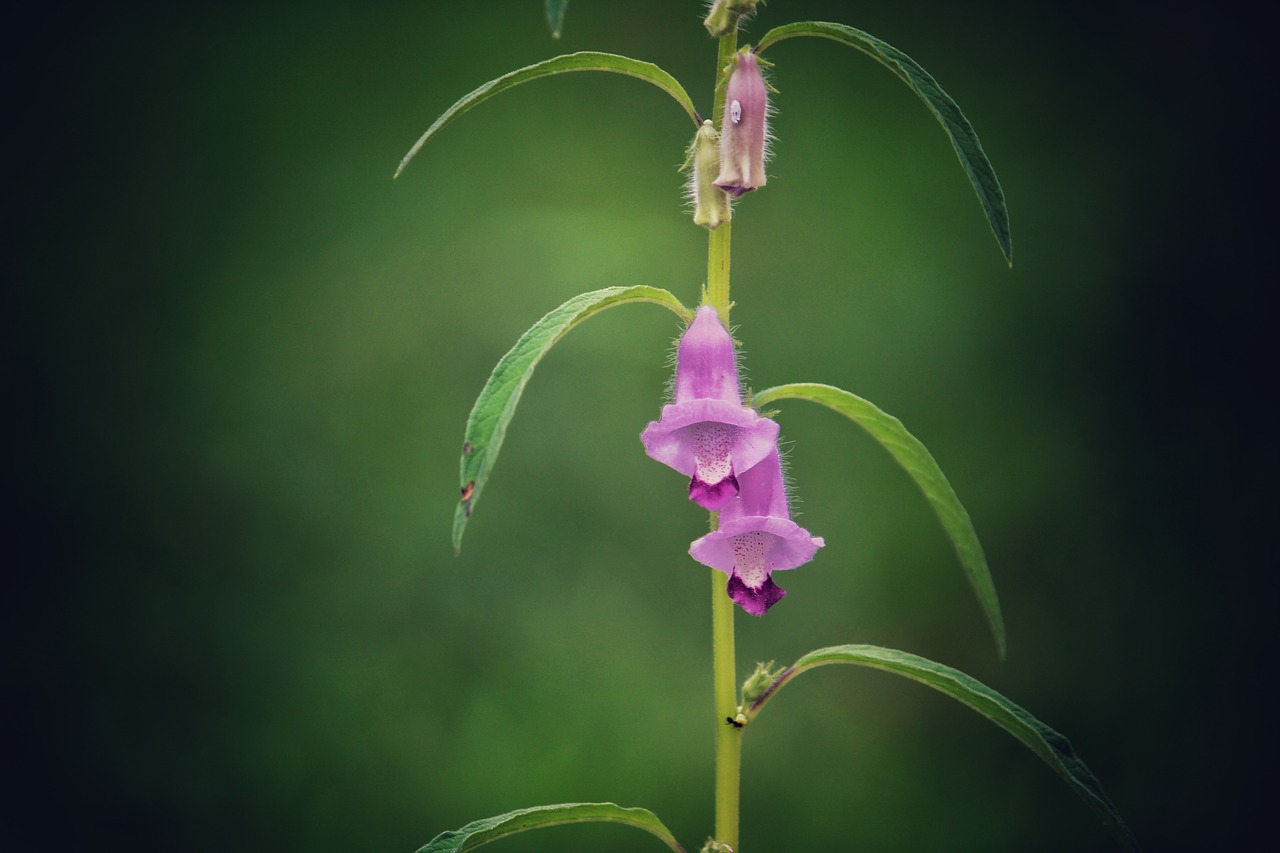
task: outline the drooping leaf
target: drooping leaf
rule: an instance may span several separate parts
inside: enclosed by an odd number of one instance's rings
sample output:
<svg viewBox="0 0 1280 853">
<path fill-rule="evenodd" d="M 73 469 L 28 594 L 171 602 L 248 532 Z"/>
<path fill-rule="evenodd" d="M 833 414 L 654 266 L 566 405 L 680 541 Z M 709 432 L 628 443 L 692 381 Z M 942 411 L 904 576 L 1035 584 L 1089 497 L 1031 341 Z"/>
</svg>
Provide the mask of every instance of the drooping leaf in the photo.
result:
<svg viewBox="0 0 1280 853">
<path fill-rule="evenodd" d="M 998 692 L 958 670 L 910 653 L 869 645 L 843 645 L 813 651 L 803 656 L 789 669 L 783 672 L 765 694 L 748 710 L 752 718 L 789 681 L 806 670 L 830 664 L 854 664 L 883 670 L 907 677 L 939 690 L 975 710 L 1017 738 L 1056 772 L 1107 824 L 1119 840 L 1132 849 L 1138 849 L 1137 841 L 1096 778 L 1065 737 Z"/>
<path fill-rule="evenodd" d="M 579 295 L 569 300 L 543 317 L 521 336 L 514 346 L 501 358 L 476 401 L 467 422 L 461 458 L 461 498 L 455 512 L 452 537 L 455 550 L 459 550 L 465 526 L 489 476 L 520 398 L 537 364 L 550 348 L 570 330 L 591 316 L 609 308 L 626 303 L 649 302 L 667 307 L 688 323 L 693 314 L 673 295 L 664 289 L 645 286 L 607 288 Z"/>
<path fill-rule="evenodd" d="M 552 38 L 559 39 L 563 29 L 563 23 L 569 0 L 545 0 L 545 12 L 548 25 Z"/>
<path fill-rule="evenodd" d="M 395 174 L 396 178 L 431 137 L 458 116 L 486 100 L 519 84 L 550 76 L 577 71 L 597 71 L 623 74 L 649 82 L 671 95 L 699 126 L 701 121 L 688 94 L 676 79 L 654 64 L 618 55 L 599 52 L 579 52 L 559 56 L 516 70 L 486 83 L 463 97 L 445 111 L 416 142 L 402 160 Z"/>
<path fill-rule="evenodd" d="M 998 243 L 1008 263 L 1012 265 L 1012 244 L 1009 219 L 1003 190 L 972 125 L 955 102 L 924 68 L 904 53 L 883 41 L 862 31 L 837 23 L 806 21 L 775 27 L 763 36 L 756 49 L 758 54 L 777 41 L 799 36 L 812 36 L 830 39 L 854 48 L 872 57 L 888 68 L 917 94 L 940 123 L 950 139 L 958 157 L 976 192 Z"/>
<path fill-rule="evenodd" d="M 632 826 L 648 832 L 657 837 L 676 853 L 685 853 L 670 832 L 654 814 L 646 809 L 621 807 L 612 803 L 571 803 L 527 808 L 472 822 L 459 829 L 442 833 L 419 849 L 417 853 L 462 853 L 503 837 L 528 830 L 567 824 L 591 822 L 610 822 Z"/>
<path fill-rule="evenodd" d="M 795 383 L 767 389 L 754 395 L 752 405 L 757 408 L 782 399 L 801 399 L 821 404 L 847 417 L 870 433 L 908 473 L 920 488 L 939 518 L 957 553 L 966 576 L 976 594 L 994 636 L 1000 657 L 1004 657 L 1006 644 L 1005 629 L 998 599 L 983 550 L 968 514 L 943 473 L 925 446 L 908 431 L 900 421 L 864 399 L 836 387 L 814 383 Z"/>
</svg>

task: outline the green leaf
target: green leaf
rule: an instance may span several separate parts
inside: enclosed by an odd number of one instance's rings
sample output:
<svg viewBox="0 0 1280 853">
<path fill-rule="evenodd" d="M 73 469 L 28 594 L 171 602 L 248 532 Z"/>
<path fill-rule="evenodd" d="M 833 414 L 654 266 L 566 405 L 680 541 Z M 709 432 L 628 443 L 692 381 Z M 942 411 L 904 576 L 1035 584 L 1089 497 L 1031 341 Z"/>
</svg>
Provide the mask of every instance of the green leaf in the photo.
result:
<svg viewBox="0 0 1280 853">
<path fill-rule="evenodd" d="M 559 39 L 561 35 L 563 27 L 563 23 L 568 4 L 568 0 L 546 0 L 545 5 L 545 12 L 548 25 L 553 39 Z"/>
<path fill-rule="evenodd" d="M 918 95 L 941 124 L 953 144 L 955 151 L 979 198 L 998 243 L 1008 263 L 1012 265 L 1012 244 L 1009 219 L 1003 190 L 974 129 L 959 107 L 926 70 L 904 53 L 883 41 L 857 29 L 836 23 L 809 21 L 789 24 L 772 29 L 765 34 L 755 49 L 760 54 L 769 46 L 784 39 L 800 36 L 811 36 L 831 39 L 861 51 L 887 67 Z"/>
<path fill-rule="evenodd" d="M 688 94 L 675 78 L 654 64 L 618 55 L 599 52 L 578 52 L 552 58 L 514 71 L 486 83 L 460 99 L 443 113 L 417 141 L 404 157 L 395 173 L 396 178 L 430 138 L 458 116 L 486 100 L 517 85 L 545 77 L 577 71 L 597 71 L 619 73 L 649 82 L 671 95 L 685 110 L 697 126 L 702 123 Z"/>
<path fill-rule="evenodd" d="M 570 803 L 521 809 L 494 817 L 473 821 L 460 829 L 442 833 L 417 851 L 417 853 L 462 853 L 502 837 L 527 830 L 566 824 L 592 822 L 611 822 L 632 826 L 646 831 L 658 837 L 673 851 L 685 853 L 665 825 L 651 812 L 642 808 L 626 808 L 610 803 Z"/>
<path fill-rule="evenodd" d="M 676 297 L 666 290 L 645 286 L 607 288 L 576 296 L 549 313 L 532 326 L 501 359 L 490 376 L 474 405 L 467 422 L 461 458 L 461 498 L 455 513 L 452 536 L 454 549 L 459 551 L 465 526 L 490 474 L 521 396 L 537 364 L 550 348 L 574 327 L 600 311 L 625 303 L 648 302 L 666 306 L 687 323 L 693 315 Z"/>
<path fill-rule="evenodd" d="M 957 553 L 964 571 L 976 594 L 994 636 L 1000 657 L 1004 659 L 1006 644 L 1005 629 L 998 599 L 983 550 L 969 516 L 943 473 L 925 446 L 905 429 L 901 422 L 864 399 L 836 387 L 813 383 L 795 383 L 767 389 L 754 395 L 751 406 L 758 408 L 781 399 L 801 399 L 821 404 L 847 417 L 862 427 L 881 443 L 918 485 L 938 516 Z"/>
<path fill-rule="evenodd" d="M 978 712 L 1010 733 L 1050 766 L 1102 819 L 1121 841 L 1133 849 L 1138 849 L 1137 841 L 1091 771 L 1077 755 L 1067 739 L 1001 694 L 958 670 L 909 653 L 870 645 L 845 645 L 816 650 L 801 657 L 794 666 L 780 675 L 768 692 L 748 710 L 753 717 L 781 687 L 803 671 L 828 664 L 855 664 L 883 670 L 907 677 L 939 690 Z"/>
</svg>

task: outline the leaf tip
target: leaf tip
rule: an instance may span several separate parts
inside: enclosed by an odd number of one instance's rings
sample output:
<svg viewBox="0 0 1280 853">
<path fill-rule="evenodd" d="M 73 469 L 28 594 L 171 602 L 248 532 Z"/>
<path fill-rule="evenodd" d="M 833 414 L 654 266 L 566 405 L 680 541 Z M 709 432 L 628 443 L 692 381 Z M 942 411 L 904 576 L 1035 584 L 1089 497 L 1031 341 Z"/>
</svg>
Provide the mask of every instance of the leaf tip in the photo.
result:
<svg viewBox="0 0 1280 853">
<path fill-rule="evenodd" d="M 998 659 L 1002 663 L 1007 660 L 1007 634 L 1002 614 L 997 600 L 991 604 L 992 609 L 987 612 L 987 618 L 996 648 Z"/>
<path fill-rule="evenodd" d="M 561 36 L 568 0 L 547 0 L 545 6 L 545 14 L 552 40 L 559 40 Z"/>
<path fill-rule="evenodd" d="M 456 557 L 460 555 L 463 536 L 469 517 L 469 505 L 464 510 L 464 505 L 460 504 L 456 509 L 452 529 L 451 540 Z"/>
</svg>

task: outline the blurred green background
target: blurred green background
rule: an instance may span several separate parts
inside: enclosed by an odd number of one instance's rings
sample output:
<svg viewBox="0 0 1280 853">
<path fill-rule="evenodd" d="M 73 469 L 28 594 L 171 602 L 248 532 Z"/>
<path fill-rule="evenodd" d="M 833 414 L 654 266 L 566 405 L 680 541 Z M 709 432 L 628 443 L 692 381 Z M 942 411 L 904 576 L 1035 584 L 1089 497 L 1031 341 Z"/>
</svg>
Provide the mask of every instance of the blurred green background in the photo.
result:
<svg viewBox="0 0 1280 853">
<path fill-rule="evenodd" d="M 679 165 L 694 128 L 659 90 L 619 76 L 571 75 L 519 88 L 459 119 L 392 183 L 399 158 L 439 112 L 481 82 L 556 53 L 597 48 L 661 64 L 709 111 L 714 54 L 693 1 L 572 2 L 561 42 L 549 39 L 539 0 L 515 2 L 57 6 L 7 23 L 12 145 L 6 248 L 15 509 L 5 621 L 14 778 L 26 789 L 6 834 L 21 849 L 407 851 L 474 818 L 541 803 L 603 799 L 653 809 L 693 851 L 712 829 L 708 572 L 684 553 L 706 523 L 674 473 L 645 458 L 637 434 L 662 403 L 675 319 L 652 305 L 611 310 L 563 340 L 534 377 L 459 557 L 448 544 L 463 422 L 492 365 L 532 321 L 573 294 L 614 284 L 657 284 L 694 303 L 705 272 L 705 234 L 682 215 Z M 908 479 L 873 441 L 833 414 L 798 402 L 780 405 L 800 522 L 828 542 L 813 564 L 779 578 L 790 596 L 762 620 L 738 615 L 739 668 L 847 641 L 893 645 L 977 675 L 1070 737 L 1149 849 L 1232 847 L 1262 813 L 1261 771 L 1274 758 L 1259 674 L 1268 672 L 1273 510 L 1274 374 L 1264 351 L 1262 285 L 1276 282 L 1262 202 L 1260 75 L 1248 22 L 1131 3 L 832 3 L 773 0 L 743 38 L 795 19 L 837 19 L 876 34 L 921 61 L 968 112 L 1004 184 L 1014 225 L 1015 266 L 1008 271 L 942 132 L 905 87 L 871 59 L 827 41 L 795 39 L 772 48 L 776 142 L 768 189 L 741 200 L 734 230 L 734 314 L 751 384 L 829 381 L 877 402 L 928 444 L 976 521 L 1005 607 L 1011 652 L 1002 664 L 938 523 Z M 880 672 L 830 667 L 800 678 L 751 729 L 744 745 L 744 850 L 1108 850 L 1107 831 L 1048 769 L 1001 731 L 938 693 Z M 581 827 L 504 841 L 504 850 L 654 850 L 655 840 L 627 829 Z"/>
</svg>

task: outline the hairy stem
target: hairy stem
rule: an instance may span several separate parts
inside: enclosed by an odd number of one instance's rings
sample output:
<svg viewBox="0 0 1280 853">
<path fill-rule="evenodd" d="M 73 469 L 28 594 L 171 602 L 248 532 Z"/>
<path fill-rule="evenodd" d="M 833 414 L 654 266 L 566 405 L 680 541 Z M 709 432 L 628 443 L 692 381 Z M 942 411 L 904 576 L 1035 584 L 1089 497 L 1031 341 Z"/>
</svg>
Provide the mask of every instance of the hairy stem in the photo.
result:
<svg viewBox="0 0 1280 853">
<path fill-rule="evenodd" d="M 729 329 L 730 299 L 730 253 L 732 220 L 723 222 L 717 229 L 709 231 L 707 285 L 707 303 L 716 308 L 724 325 Z M 722 131 L 725 96 L 729 74 L 737 48 L 737 28 L 719 39 L 716 73 L 716 81 L 712 119 L 718 131 Z"/>
<path fill-rule="evenodd" d="M 737 851 L 738 846 L 741 744 L 743 729 L 726 722 L 737 716 L 737 679 L 735 666 L 734 605 L 726 592 L 724 575 L 712 569 L 713 673 L 714 697 L 716 713 L 716 783 L 715 838 Z M 716 308 L 726 328 L 730 328 L 730 252 L 731 222 L 727 221 L 710 233 L 708 249 L 707 302 Z M 736 28 L 719 39 L 717 60 L 715 93 L 712 119 L 719 130 L 723 120 L 725 96 L 731 62 L 737 50 L 737 32 Z M 713 514 L 712 529 L 718 519 Z"/>
<path fill-rule="evenodd" d="M 734 605 L 725 590 L 725 575 L 712 569 L 712 601 L 714 688 L 716 715 L 716 799 L 715 838 L 737 850 L 738 845 L 740 758 L 743 729 L 727 722 L 737 716 L 737 681 L 735 672 Z"/>
</svg>

